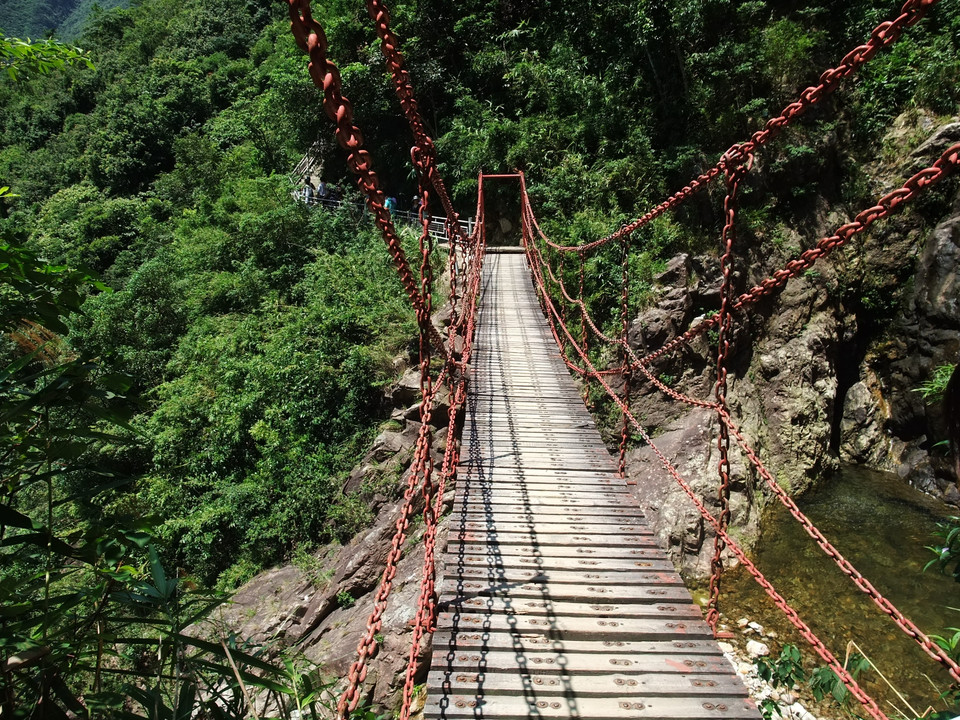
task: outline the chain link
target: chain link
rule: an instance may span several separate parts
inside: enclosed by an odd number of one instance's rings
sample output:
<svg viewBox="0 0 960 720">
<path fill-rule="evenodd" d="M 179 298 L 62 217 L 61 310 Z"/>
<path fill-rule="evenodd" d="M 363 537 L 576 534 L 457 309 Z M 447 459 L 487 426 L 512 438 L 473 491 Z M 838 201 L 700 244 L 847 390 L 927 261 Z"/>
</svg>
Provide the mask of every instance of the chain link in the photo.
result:
<svg viewBox="0 0 960 720">
<path fill-rule="evenodd" d="M 957 171 L 960 161 L 960 142 L 949 147 L 933 165 L 918 172 L 906 181 L 904 185 L 879 199 L 877 205 L 865 209 L 855 217 L 854 221 L 838 227 L 832 235 L 822 238 L 814 247 L 809 249 L 748 291 L 739 296 L 733 306 L 733 311 L 739 311 L 769 295 L 786 284 L 788 280 L 801 274 L 814 265 L 817 260 L 825 257 L 876 222 L 900 210 L 902 206 L 914 200 L 918 193 Z M 649 363 L 674 351 L 719 324 L 719 314 L 704 320 L 667 343 L 657 350 L 642 357 L 634 357 L 634 368 L 643 363 Z"/>
<path fill-rule="evenodd" d="M 889 720 L 874 700 L 863 690 L 852 676 L 776 590 L 722 526 L 717 518 L 712 515 L 689 485 L 655 444 L 646 431 L 608 383 L 598 374 L 597 379 L 612 400 L 620 409 L 657 456 L 663 466 L 694 504 L 701 515 L 711 526 L 727 547 L 770 597 L 818 654 L 830 667 L 854 696 L 875 720 Z M 569 344 L 578 352 L 584 365 L 596 373 L 596 369 L 574 339 L 569 329 L 561 324 L 559 312 L 549 298 L 542 272 L 544 261 L 536 245 L 531 242 L 527 244 L 528 257 L 535 282 L 545 298 L 547 318 L 555 338 L 561 329 Z M 529 202 L 526 197 L 521 197 L 521 203 Z"/>
<path fill-rule="evenodd" d="M 745 163 L 725 170 L 727 189 L 724 205 L 725 222 L 721 236 L 723 250 L 720 261 L 722 277 L 721 288 L 721 300 L 716 371 L 715 397 L 718 414 L 726 411 L 727 380 L 731 329 L 732 331 L 731 313 L 733 244 L 735 240 L 735 227 L 737 196 L 740 182 L 752 166 L 753 155 L 741 155 Z M 722 554 L 725 546 L 723 537 L 728 527 L 730 515 L 729 504 L 731 484 L 729 454 L 730 441 L 726 426 L 721 422 L 719 426 L 717 445 L 719 456 L 717 468 L 720 480 L 718 493 L 719 513 L 719 524 L 724 533 L 716 533 L 714 540 L 714 554 L 711 560 L 711 572 L 706 620 L 716 635 L 719 618 L 720 581 L 723 570 Z"/>
<path fill-rule="evenodd" d="M 432 142 L 424 132 L 415 131 L 416 144 L 411 153 L 420 180 L 422 233 L 420 239 L 420 283 L 418 288 L 387 209 L 370 154 L 363 148 L 363 134 L 353 122 L 352 104 L 342 95 L 338 68 L 326 57 L 327 42 L 322 27 L 311 17 L 309 0 L 288 0 L 293 34 L 299 44 L 310 56 L 309 72 L 315 84 L 324 90 L 324 110 L 335 124 L 338 143 L 348 152 L 347 163 L 357 177 L 359 186 L 380 229 L 406 292 L 415 311 L 420 332 L 421 426 L 404 494 L 404 501 L 366 632 L 358 644 L 357 656 L 348 673 L 348 684 L 337 705 L 337 718 L 345 720 L 359 703 L 368 661 L 376 651 L 376 636 L 382 625 L 382 619 L 414 510 L 414 499 L 419 485 L 424 504 L 425 534 L 425 568 L 415 634 L 404 690 L 404 716 L 408 716 L 416 660 L 423 631 L 431 625 L 436 606 L 435 577 L 435 535 L 445 481 L 455 466 L 451 454 L 443 467 L 440 486 L 435 488 L 432 481 L 432 435 L 430 427 L 435 388 L 430 366 L 432 345 L 446 357 L 444 342 L 432 322 L 432 283 L 431 242 L 428 230 L 428 184 L 433 186 L 448 212 L 448 226 L 460 230 L 459 219 L 454 212 L 437 171 Z M 462 385 L 456 393 L 451 393 L 451 419 L 461 408 L 465 395 Z M 472 271 L 478 274 L 482 261 L 482 250 L 474 242 Z M 378 30 L 388 27 L 384 8 L 379 12 Z M 412 98 L 412 90 L 410 97 L 400 99 L 406 111 Z M 464 353 L 458 375 L 462 384 L 462 368 L 468 356 Z M 443 371 L 446 376 L 454 373 L 448 362 Z M 475 292 L 479 287 L 478 279 L 470 284 Z M 464 237 L 462 243 L 466 248 L 472 240 Z M 449 454 L 456 445 L 448 440 Z M 474 312 L 474 297 L 467 312 Z M 456 247 L 451 245 L 451 253 L 456 256 Z M 465 326 L 472 331 L 472 321 Z"/>
<path fill-rule="evenodd" d="M 394 87 L 404 113 L 415 139 L 415 145 L 411 152 L 415 164 L 421 163 L 424 168 L 426 176 L 436 192 L 448 219 L 448 230 L 452 229 L 461 243 L 467 243 L 468 239 L 461 228 L 458 215 L 454 209 L 442 178 L 437 167 L 436 152 L 434 142 L 426 131 L 426 126 L 420 113 L 404 58 L 400 50 L 400 43 L 390 26 L 390 15 L 385 3 L 381 0 L 367 0 L 366 4 L 369 16 L 374 22 L 378 36 L 381 41 L 381 49 L 394 82 Z"/>
<path fill-rule="evenodd" d="M 629 344 L 629 237 L 625 236 L 622 240 L 622 276 L 621 299 L 621 333 L 620 344 L 622 363 L 625 369 L 622 375 L 623 385 L 623 404 L 629 408 L 632 376 L 627 355 Z M 622 424 L 618 461 L 618 474 L 620 478 L 626 479 L 626 456 L 629 432 L 629 421 L 624 413 Z M 583 299 L 581 291 L 581 304 Z M 584 253 L 580 253 L 581 259 Z"/>
<path fill-rule="evenodd" d="M 343 149 L 347 151 L 347 164 L 355 175 L 360 189 L 366 198 L 367 206 L 381 232 L 402 284 L 419 318 L 422 314 L 423 301 L 391 218 L 390 211 L 386 209 L 384 194 L 380 188 L 378 176 L 372 167 L 372 156 L 364 148 L 363 134 L 353 121 L 352 103 L 342 95 L 339 69 L 327 56 L 327 40 L 322 26 L 312 17 L 309 0 L 287 0 L 292 32 L 297 43 L 310 56 L 308 71 L 315 85 L 323 91 L 325 112 L 335 124 L 335 137 Z M 429 330 L 431 339 L 439 353 L 445 354 L 442 338 L 431 323 Z"/>
<path fill-rule="evenodd" d="M 960 666 L 874 587 L 823 535 L 780 486 L 749 444 L 730 415 L 728 409 L 717 410 L 722 424 L 731 433 L 752 464 L 774 494 L 818 545 L 863 592 L 868 595 L 881 610 L 891 617 L 900 628 L 910 637 L 914 639 L 929 656 L 942 664 L 956 681 L 960 682 Z"/>
<path fill-rule="evenodd" d="M 454 349 L 459 336 L 464 341 L 461 364 L 446 376 L 450 399 L 448 412 L 446 441 L 439 479 L 434 492 L 428 492 L 428 483 L 423 488 L 424 505 L 423 516 L 425 524 L 424 542 L 424 558 L 417 612 L 415 616 L 401 703 L 400 720 L 409 720 L 411 711 L 421 645 L 424 634 L 434 632 L 438 602 L 436 587 L 436 535 L 443 507 L 443 500 L 447 485 L 454 479 L 459 460 L 459 445 L 457 434 L 460 413 L 466 398 L 466 374 L 462 371 L 471 354 L 472 344 L 472 323 L 464 327 L 457 321 L 458 317 L 474 318 L 482 264 L 482 254 L 476 253 L 468 271 L 468 287 L 466 297 L 466 307 L 457 309 L 457 250 L 452 246 L 448 264 L 451 290 L 450 298 L 451 322 L 448 328 L 449 348 Z M 470 242 L 467 246 L 478 247 L 478 242 Z M 467 330 L 463 336 L 457 332 L 463 329 Z"/>
</svg>

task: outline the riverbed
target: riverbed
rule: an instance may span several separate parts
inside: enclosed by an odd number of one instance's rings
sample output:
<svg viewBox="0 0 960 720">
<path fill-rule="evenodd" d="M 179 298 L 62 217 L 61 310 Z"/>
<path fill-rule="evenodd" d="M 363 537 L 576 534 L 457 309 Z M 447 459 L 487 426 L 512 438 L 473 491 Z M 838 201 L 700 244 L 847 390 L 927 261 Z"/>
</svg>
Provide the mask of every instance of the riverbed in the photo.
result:
<svg viewBox="0 0 960 720">
<path fill-rule="evenodd" d="M 924 547 L 935 544 L 936 524 L 957 511 L 905 485 L 896 475 L 848 466 L 797 503 L 821 531 L 874 586 L 927 634 L 948 634 L 947 627 L 960 627 L 960 604 L 960 584 L 933 569 L 922 571 L 933 555 Z M 764 531 L 754 559 L 759 568 L 842 662 L 851 641 L 857 644 L 902 696 L 903 700 L 871 670 L 860 681 L 891 717 L 895 716 L 891 703 L 907 714 L 906 702 L 919 714 L 931 705 L 944 710 L 936 695 L 950 685 L 950 676 L 913 641 L 841 572 L 778 501 L 764 516 Z M 811 663 L 815 654 L 747 573 L 738 568 L 726 575 L 722 611 L 733 624 L 743 616 L 775 630 L 779 641 L 795 642 Z"/>
</svg>

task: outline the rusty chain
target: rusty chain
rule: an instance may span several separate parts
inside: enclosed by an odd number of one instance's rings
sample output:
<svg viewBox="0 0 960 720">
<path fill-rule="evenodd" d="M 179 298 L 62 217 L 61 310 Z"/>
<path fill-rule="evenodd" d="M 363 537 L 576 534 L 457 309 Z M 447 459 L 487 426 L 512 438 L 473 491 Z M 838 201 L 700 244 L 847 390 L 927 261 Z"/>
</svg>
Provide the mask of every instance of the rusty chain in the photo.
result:
<svg viewBox="0 0 960 720">
<path fill-rule="evenodd" d="M 323 108 L 335 125 L 335 136 L 339 144 L 347 153 L 347 164 L 356 177 L 359 188 L 366 198 L 367 205 L 384 239 L 402 284 L 418 316 L 422 316 L 423 301 L 393 223 L 390 212 L 385 206 L 385 198 L 379 184 L 379 179 L 373 168 L 372 156 L 365 148 L 362 131 L 354 124 L 352 104 L 342 93 L 339 69 L 327 56 L 327 40 L 322 26 L 312 17 L 309 0 L 287 0 L 292 32 L 299 47 L 307 53 L 310 59 L 308 70 L 315 85 L 324 92 Z M 443 340 L 431 323 L 429 331 L 433 342 L 438 352 L 445 355 Z"/>
<path fill-rule="evenodd" d="M 669 396 L 679 401 L 696 406 L 712 409 L 716 407 L 715 403 L 690 397 L 681 393 L 666 385 L 649 370 L 644 358 L 640 358 L 623 338 L 614 338 L 601 331 L 586 309 L 585 303 L 580 299 L 571 296 L 564 283 L 562 277 L 555 274 L 549 263 L 544 263 L 544 267 L 552 283 L 560 289 L 562 295 L 568 302 L 580 306 L 581 314 L 587 325 L 598 338 L 609 344 L 620 346 L 634 361 L 630 364 L 625 363 L 621 367 L 598 371 L 602 375 L 620 375 L 640 370 L 652 384 Z M 584 377 L 592 377 L 596 374 L 577 365 L 564 356 L 565 363 L 571 370 Z M 533 218 L 527 220 L 528 224 L 537 230 L 541 238 L 545 237 Z M 521 210 L 524 218 L 533 214 L 529 204 Z"/>
<path fill-rule="evenodd" d="M 732 331 L 731 311 L 733 245 L 735 238 L 736 203 L 740 182 L 752 166 L 753 155 L 744 156 L 744 163 L 725 170 L 727 193 L 724 202 L 724 213 L 725 221 L 721 236 L 722 251 L 720 262 L 722 276 L 721 287 L 721 299 L 716 370 L 715 396 L 718 413 L 726 411 L 727 380 L 731 329 Z M 719 455 L 717 467 L 720 479 L 718 497 L 720 511 L 718 520 L 721 528 L 726 531 L 729 523 L 730 513 L 729 505 L 731 484 L 729 454 L 730 443 L 728 430 L 723 423 L 719 423 L 717 446 Z M 708 623 L 716 635 L 719 618 L 720 581 L 723 570 L 722 554 L 725 546 L 722 533 L 717 533 L 714 538 L 714 552 L 711 562 L 711 575 L 709 585 L 709 598 L 706 617 Z"/>
<path fill-rule="evenodd" d="M 338 68 L 326 56 L 327 42 L 322 26 L 312 18 L 308 0 L 288 0 L 292 31 L 298 44 L 310 57 L 309 72 L 315 84 L 324 91 L 324 110 L 336 126 L 335 135 L 340 145 L 348 152 L 347 163 L 356 176 L 358 184 L 381 232 L 405 290 L 415 311 L 420 332 L 421 401 L 420 410 L 421 426 L 404 494 L 404 500 L 383 575 L 365 633 L 358 644 L 357 656 L 348 673 L 348 684 L 337 705 L 337 717 L 343 720 L 358 706 L 367 669 L 367 662 L 377 650 L 376 636 L 382 625 L 382 618 L 413 513 L 416 490 L 419 485 L 424 503 L 424 516 L 427 527 L 425 541 L 425 571 L 418 614 L 416 640 L 411 649 L 411 665 L 415 663 L 420 639 L 435 612 L 434 550 L 436 527 L 442 494 L 434 501 L 435 491 L 444 488 L 446 476 L 442 474 L 439 489 L 433 486 L 430 423 L 435 389 L 430 371 L 431 345 L 446 357 L 444 342 L 432 322 L 432 283 L 431 246 L 426 209 L 428 202 L 427 184 L 433 186 L 448 212 L 448 226 L 460 230 L 459 221 L 451 206 L 438 172 L 430 138 L 415 132 L 417 144 L 410 153 L 420 178 L 422 233 L 420 239 L 420 284 L 418 288 L 387 209 L 370 154 L 364 149 L 362 133 L 353 122 L 352 104 L 342 94 Z M 464 397 L 461 385 L 460 391 L 451 395 L 451 413 L 458 413 Z M 404 691 L 407 714 L 413 685 L 411 666 Z M 483 249 L 474 248 L 473 272 L 479 272 Z M 441 473 L 449 473 L 456 466 L 447 461 Z M 455 371 L 448 364 L 442 374 L 448 377 Z M 458 375 L 462 384 L 462 366 Z M 470 246 L 464 237 L 463 246 Z M 451 296 L 455 299 L 455 284 Z M 476 290 L 478 281 L 471 286 Z"/>
<path fill-rule="evenodd" d="M 730 550 L 807 641 L 836 674 L 852 694 L 864 707 L 875 720 L 889 720 L 874 700 L 863 690 L 852 676 L 766 578 L 722 526 L 717 518 L 710 512 L 672 464 L 653 442 L 649 435 L 613 389 L 602 377 L 598 375 L 597 379 L 612 400 L 620 409 L 654 452 L 664 467 L 694 504 L 701 515 L 713 528 Z M 563 332 L 567 341 L 578 353 L 584 365 L 596 373 L 596 368 L 578 345 L 569 329 L 560 323 L 560 315 L 549 296 L 542 272 L 544 261 L 535 245 L 531 244 L 528 254 L 535 282 L 544 295 L 548 319 L 554 335 L 558 335 L 557 325 Z"/>
<path fill-rule="evenodd" d="M 586 305 L 584 301 L 585 277 L 585 258 L 583 253 L 578 253 L 579 267 L 578 278 L 579 282 L 578 299 L 572 302 L 579 305 L 581 312 L 581 343 L 585 352 L 589 353 L 589 335 L 587 325 L 587 316 Z M 584 376 L 583 380 L 582 397 L 585 404 L 589 409 L 590 406 L 590 389 L 589 376 Z M 562 282 L 562 272 L 560 284 L 563 294 L 569 298 Z"/>
<path fill-rule="evenodd" d="M 621 319 L 621 332 L 620 345 L 622 365 L 626 368 L 622 375 L 623 385 L 623 404 L 628 408 L 630 404 L 631 381 L 632 375 L 629 368 L 626 350 L 629 346 L 629 249 L 630 245 L 629 238 L 625 235 L 621 242 L 622 246 Z M 629 430 L 629 422 L 625 414 L 623 417 L 619 447 L 618 466 L 618 474 L 620 478 L 626 479 L 626 458 Z M 586 314 L 586 310 L 582 292 L 580 298 L 584 314 Z M 584 254 L 580 253 L 581 259 Z"/>
<path fill-rule="evenodd" d="M 422 472 L 421 492 L 423 503 L 422 515 L 425 527 L 424 540 L 424 563 L 420 590 L 402 696 L 401 720 L 408 720 L 413 695 L 416 664 L 423 632 L 435 605 L 435 565 L 433 556 L 438 515 L 434 513 L 434 486 L 432 480 L 433 461 L 431 457 L 432 443 L 429 439 L 426 446 L 427 461 Z M 432 291 L 431 238 L 429 232 L 429 197 L 427 176 L 421 164 L 418 168 L 419 181 L 421 234 L 419 240 L 421 256 L 421 294 L 425 297 L 424 311 L 429 319 L 432 308 Z M 434 389 L 430 372 L 430 340 L 426 333 L 421 331 L 419 340 L 421 397 L 433 397 Z M 421 425 L 428 425 L 432 419 L 430 409 L 422 404 L 420 418 Z M 427 436 L 432 440 L 432 431 Z"/>
<path fill-rule="evenodd" d="M 433 141 L 427 132 L 425 124 L 421 115 L 398 39 L 391 29 L 389 12 L 383 0 L 367 0 L 366 4 L 369 16 L 374 22 L 378 36 L 381 41 L 381 49 L 394 82 L 394 87 L 404 113 L 415 139 L 415 145 L 411 152 L 415 164 L 422 163 L 427 177 L 434 188 L 447 216 L 448 230 L 452 230 L 462 243 L 467 243 L 468 239 L 461 228 L 458 215 L 454 209 L 444 182 L 438 171 L 435 146 Z"/>
<path fill-rule="evenodd" d="M 738 444 L 774 494 L 819 546 L 864 593 L 868 595 L 881 610 L 891 617 L 906 634 L 915 640 L 928 655 L 942 664 L 956 681 L 960 682 L 960 665 L 924 633 L 873 586 L 823 535 L 780 486 L 772 475 L 746 440 L 738 426 L 734 422 L 727 409 L 718 412 L 722 424 L 732 433 Z"/>
<path fill-rule="evenodd" d="M 374 655 L 377 647 L 376 636 L 382 627 L 382 619 L 397 571 L 397 567 L 415 510 L 416 487 L 429 484 L 429 477 L 423 477 L 433 468 L 430 453 L 430 422 L 435 392 L 431 382 L 422 385 L 429 392 L 423 396 L 420 409 L 421 425 L 404 493 L 404 500 L 381 581 L 366 628 L 357 648 L 357 656 L 348 673 L 346 687 L 337 706 L 337 720 L 346 720 L 359 703 L 361 696 L 361 688 L 367 673 L 367 663 Z M 425 571 L 422 582 L 414 633 L 415 643 L 411 644 L 410 656 L 413 667 L 408 666 L 404 687 L 404 712 L 409 712 L 409 702 L 412 697 L 414 672 L 422 636 L 433 619 L 436 607 L 430 600 L 435 597 L 433 570 L 435 563 L 435 538 L 437 522 L 431 521 L 425 534 Z M 479 291 L 479 276 L 483 261 L 482 244 L 478 242 L 471 247 L 479 250 L 474 253 L 468 280 L 469 289 L 463 294 L 467 304 L 460 314 L 466 317 L 464 363 L 469 359 L 470 341 L 473 331 L 476 298 Z M 456 470 L 454 455 L 456 444 L 450 442 L 448 426 L 448 444 L 440 483 L 437 487 L 431 507 L 434 520 L 440 516 L 443 489 Z M 463 372 L 457 374 L 462 389 L 451 398 L 450 412 L 461 410 L 465 396 Z M 442 375 L 448 377 L 449 364 Z"/>
<path fill-rule="evenodd" d="M 436 576 L 436 535 L 443 507 L 443 500 L 447 485 L 455 475 L 459 460 L 459 445 L 457 434 L 459 418 L 466 396 L 466 376 L 463 369 L 471 354 L 472 342 L 472 329 L 468 320 L 467 333 L 463 338 L 464 346 L 458 372 L 447 374 L 449 402 L 446 439 L 439 480 L 433 493 L 428 493 L 426 483 L 423 490 L 425 532 L 423 537 L 424 555 L 420 590 L 402 693 L 400 720 L 409 720 L 422 639 L 425 633 L 433 633 L 437 609 Z M 460 327 L 456 317 L 474 318 L 483 253 L 476 253 L 469 266 L 467 289 L 467 306 L 458 312 L 457 306 L 457 250 L 453 246 L 449 257 L 451 322 L 448 328 L 448 340 L 452 356 Z M 475 241 L 463 246 L 477 248 L 479 243 Z M 430 221 L 422 213 L 422 222 Z"/>
<path fill-rule="evenodd" d="M 837 228 L 834 233 L 819 240 L 815 246 L 809 249 L 748 291 L 739 296 L 733 306 L 733 310 L 739 311 L 769 295 L 786 284 L 788 280 L 799 275 L 814 265 L 816 261 L 825 257 L 879 220 L 885 219 L 916 198 L 919 193 L 957 171 L 960 161 L 960 142 L 947 148 L 933 165 L 917 172 L 901 186 L 880 198 L 875 205 L 860 212 L 852 221 Z M 716 325 L 719 321 L 719 315 L 704 320 L 655 351 L 635 360 L 634 365 L 651 362 L 675 350 Z"/>
</svg>

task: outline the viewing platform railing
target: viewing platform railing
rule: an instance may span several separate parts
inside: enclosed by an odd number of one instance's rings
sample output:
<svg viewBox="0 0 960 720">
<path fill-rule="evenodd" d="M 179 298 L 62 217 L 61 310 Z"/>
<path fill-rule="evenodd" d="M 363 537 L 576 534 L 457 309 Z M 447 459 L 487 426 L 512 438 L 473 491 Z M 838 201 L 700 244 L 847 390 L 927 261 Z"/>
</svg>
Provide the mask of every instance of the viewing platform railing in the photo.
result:
<svg viewBox="0 0 960 720">
<path fill-rule="evenodd" d="M 360 204 L 330 197 L 308 196 L 302 190 L 296 194 L 298 199 L 311 206 L 321 206 L 329 210 L 338 210 L 343 207 L 347 206 L 365 214 Z M 429 235 L 438 240 L 447 240 L 445 227 L 447 220 L 446 216 L 429 216 Z M 420 223 L 418 213 L 412 211 L 396 210 L 392 212 L 392 217 L 397 221 L 415 225 Z M 459 220 L 462 229 L 467 236 L 471 235 L 475 226 L 475 218 L 468 218 Z"/>
</svg>

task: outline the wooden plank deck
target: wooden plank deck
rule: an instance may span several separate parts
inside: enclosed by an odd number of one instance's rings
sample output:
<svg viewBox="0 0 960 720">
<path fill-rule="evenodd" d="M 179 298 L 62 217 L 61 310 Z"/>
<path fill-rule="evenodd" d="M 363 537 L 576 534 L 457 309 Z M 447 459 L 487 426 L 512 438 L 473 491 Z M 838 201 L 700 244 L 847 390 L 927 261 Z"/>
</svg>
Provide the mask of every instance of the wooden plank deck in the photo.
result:
<svg viewBox="0 0 960 720">
<path fill-rule="evenodd" d="M 434 636 L 425 719 L 582 718 L 597 720 L 628 718 L 689 719 L 712 718 L 760 719 L 759 712 L 717 645 L 702 615 L 645 523 L 639 503 L 622 480 L 562 360 L 537 303 L 523 256 L 492 254 L 486 260 L 456 494 L 445 556 L 438 629 Z"/>
</svg>

